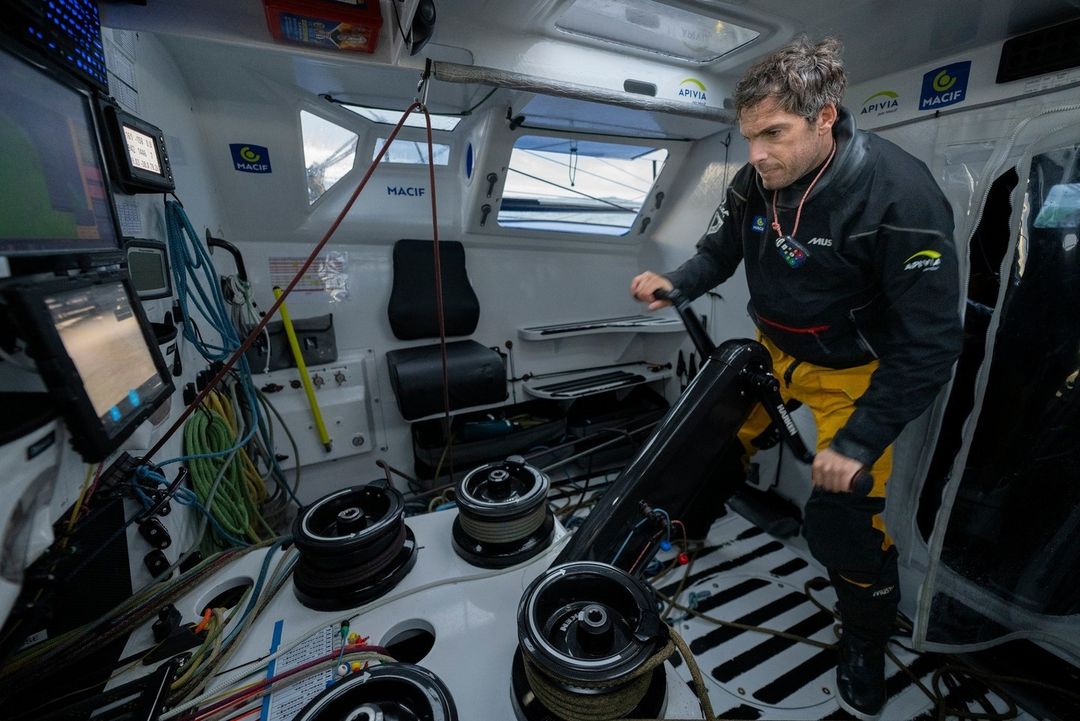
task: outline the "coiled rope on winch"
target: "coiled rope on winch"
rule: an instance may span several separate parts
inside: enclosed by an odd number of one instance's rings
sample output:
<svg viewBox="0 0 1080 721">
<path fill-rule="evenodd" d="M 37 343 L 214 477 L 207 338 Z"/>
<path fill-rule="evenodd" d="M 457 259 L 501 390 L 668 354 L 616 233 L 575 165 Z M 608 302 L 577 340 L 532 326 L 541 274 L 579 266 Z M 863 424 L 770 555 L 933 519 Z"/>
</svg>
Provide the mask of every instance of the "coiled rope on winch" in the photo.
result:
<svg viewBox="0 0 1080 721">
<path fill-rule="evenodd" d="M 525 673 L 530 687 L 543 706 L 561 719 L 579 721 L 612 721 L 622 719 L 641 703 L 649 688 L 652 672 L 672 656 L 676 648 L 687 664 L 706 721 L 717 721 L 702 675 L 691 651 L 675 629 L 669 626 L 669 642 L 632 672 L 620 678 L 604 682 L 588 683 L 551 674 L 532 663 L 527 656 L 523 658 Z M 594 691 L 611 689 L 605 693 L 574 694 L 556 683 Z"/>
<path fill-rule="evenodd" d="M 546 505 L 540 505 L 531 513 L 521 518 L 508 521 L 498 520 L 494 522 L 483 521 L 460 513 L 458 518 L 464 531 L 471 537 L 484 542 L 493 543 L 508 543 L 527 537 L 542 526 L 548 509 Z"/>
</svg>

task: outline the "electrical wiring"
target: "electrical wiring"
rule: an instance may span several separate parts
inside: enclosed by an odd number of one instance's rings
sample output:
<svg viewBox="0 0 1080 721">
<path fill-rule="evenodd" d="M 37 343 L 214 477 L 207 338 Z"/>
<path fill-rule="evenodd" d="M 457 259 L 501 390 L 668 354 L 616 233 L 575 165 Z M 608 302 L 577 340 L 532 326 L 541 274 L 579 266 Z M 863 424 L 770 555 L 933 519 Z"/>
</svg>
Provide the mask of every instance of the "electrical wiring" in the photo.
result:
<svg viewBox="0 0 1080 721">
<path fill-rule="evenodd" d="M 137 593 L 97 619 L 51 639 L 42 642 L 8 659 L 0 671 L 0 684 L 16 687 L 20 678 L 30 675 L 43 675 L 45 668 L 50 673 L 57 672 L 78 661 L 92 651 L 129 632 L 152 617 L 157 609 L 172 601 L 195 586 L 206 577 L 252 549 L 234 549 L 208 558 L 175 579 L 158 582 Z M 91 637 L 95 643 L 85 643 Z"/>
<path fill-rule="evenodd" d="M 317 671 L 333 667 L 340 663 L 339 659 L 368 654 L 375 660 L 395 661 L 384 647 L 361 644 L 355 644 L 346 648 L 343 653 L 336 651 L 329 653 L 271 677 L 235 689 L 236 684 L 264 668 L 280 653 L 259 661 L 266 661 L 239 676 L 234 675 L 229 683 L 218 684 L 212 689 L 195 698 L 190 699 L 171 708 L 160 717 L 161 721 L 167 721 L 191 710 L 207 704 L 200 712 L 196 718 L 202 718 L 237 702 L 249 699 L 252 694 L 273 685 L 281 680 L 294 676 L 310 669 Z M 300 637 L 299 643 L 305 641 L 311 634 Z M 326 626 L 322 624 L 316 631 Z"/>
<path fill-rule="evenodd" d="M 307 662 L 259 683 L 253 687 L 237 694 L 235 698 L 230 697 L 214 703 L 208 709 L 201 711 L 194 717 L 196 721 L 205 721 L 215 714 L 239 703 L 243 703 L 299 681 L 307 677 L 335 667 L 339 664 L 338 655 L 333 653 L 318 659 Z M 344 658 L 354 661 L 393 663 L 397 660 L 383 653 L 364 650 L 346 651 Z M 160 718 L 164 721 L 172 717 L 164 713 Z M 363 646 L 353 646 L 357 649 L 366 649 L 371 647 Z"/>
<path fill-rule="evenodd" d="M 268 584 L 266 582 L 270 561 L 279 549 L 291 542 L 291 538 L 279 538 L 265 554 L 258 579 L 248 595 L 236 607 L 245 607 L 242 612 L 234 611 L 233 617 L 239 612 L 239 616 L 234 622 L 232 617 L 229 622 L 231 629 L 222 641 L 220 650 L 214 657 L 212 663 L 206 664 L 181 688 L 173 688 L 176 692 L 170 695 L 170 702 L 175 703 L 183 702 L 201 693 L 219 668 L 227 663 L 253 625 L 255 621 L 281 589 L 290 575 L 298 555 L 295 550 L 282 554 Z"/>
<path fill-rule="evenodd" d="M 631 529 L 609 563 L 614 566 L 634 536 L 636 531 L 649 521 L 655 521 L 658 517 L 662 519 L 663 524 L 660 530 L 646 546 L 630 568 L 631 574 L 639 561 L 645 557 L 646 553 L 653 545 L 660 535 L 665 535 L 669 542 L 671 521 L 669 514 L 661 508 L 650 508 L 643 516 Z"/>
</svg>

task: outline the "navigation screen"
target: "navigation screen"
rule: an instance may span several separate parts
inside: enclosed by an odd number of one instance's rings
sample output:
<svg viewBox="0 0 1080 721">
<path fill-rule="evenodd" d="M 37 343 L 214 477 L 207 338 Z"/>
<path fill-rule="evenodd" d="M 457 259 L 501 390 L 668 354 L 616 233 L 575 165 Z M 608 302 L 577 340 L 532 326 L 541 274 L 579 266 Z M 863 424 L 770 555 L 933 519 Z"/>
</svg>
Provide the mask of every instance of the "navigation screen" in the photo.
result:
<svg viewBox="0 0 1080 721">
<path fill-rule="evenodd" d="M 151 136 L 124 124 L 123 130 L 128 152 L 129 161 L 133 167 L 157 174 L 162 175 L 161 167 L 155 141 Z"/>
<path fill-rule="evenodd" d="M 132 248 L 128 252 L 128 260 L 129 274 L 135 288 L 139 293 L 160 291 L 168 289 L 167 270 L 165 263 L 164 252 L 152 249 Z"/>
<path fill-rule="evenodd" d="M 165 385 L 159 375 L 145 338 L 122 282 L 91 286 L 46 298 L 45 302 L 64 347 L 77 369 L 95 412 L 111 435 L 126 425 L 125 420 L 146 401 L 153 400 Z"/>
<path fill-rule="evenodd" d="M 28 255 L 117 250 L 119 244 L 88 97 L 4 51 L 0 51 L 0 170 L 0 255 Z"/>
</svg>

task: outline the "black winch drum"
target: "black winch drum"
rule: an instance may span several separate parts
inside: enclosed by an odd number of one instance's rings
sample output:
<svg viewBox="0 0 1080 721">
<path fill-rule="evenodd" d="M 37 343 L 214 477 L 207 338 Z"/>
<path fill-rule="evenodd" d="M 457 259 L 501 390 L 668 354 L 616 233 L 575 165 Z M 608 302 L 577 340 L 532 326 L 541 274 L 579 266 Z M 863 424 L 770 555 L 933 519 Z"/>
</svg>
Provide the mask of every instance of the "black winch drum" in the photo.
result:
<svg viewBox="0 0 1080 721">
<path fill-rule="evenodd" d="M 457 721 L 458 717 L 453 699 L 445 684 L 434 674 L 423 667 L 404 663 L 380 664 L 344 677 L 314 698 L 295 716 L 294 721 Z"/>
<path fill-rule="evenodd" d="M 318 610 L 342 610 L 358 606 L 377 598 L 396 586 L 415 563 L 416 542 L 412 532 L 404 522 L 404 499 L 394 488 L 367 485 L 348 488 L 329 494 L 301 510 L 293 525 L 294 541 L 300 553 L 293 575 L 295 596 L 307 607 Z"/>
<path fill-rule="evenodd" d="M 504 568 L 527 560 L 542 552 L 550 545 L 554 535 L 555 520 L 546 502 L 551 480 L 539 470 L 527 464 L 518 456 L 506 460 L 481 466 L 468 473 L 455 487 L 458 515 L 453 524 L 452 541 L 455 552 L 471 564 L 486 568 Z"/>
<path fill-rule="evenodd" d="M 560 714 L 558 709 L 545 706 L 546 699 L 552 698 L 569 710 L 588 702 L 602 702 L 622 711 L 610 718 L 661 718 L 666 702 L 666 679 L 662 662 L 650 671 L 644 669 L 667 646 L 671 634 L 660 618 L 654 594 L 637 579 L 608 564 L 581 560 L 551 568 L 531 583 L 520 602 L 517 616 L 519 645 L 512 665 L 512 693 L 515 710 L 522 721 L 538 721 L 549 718 L 571 718 L 572 712 Z M 534 687 L 538 679 L 547 691 Z"/>
</svg>

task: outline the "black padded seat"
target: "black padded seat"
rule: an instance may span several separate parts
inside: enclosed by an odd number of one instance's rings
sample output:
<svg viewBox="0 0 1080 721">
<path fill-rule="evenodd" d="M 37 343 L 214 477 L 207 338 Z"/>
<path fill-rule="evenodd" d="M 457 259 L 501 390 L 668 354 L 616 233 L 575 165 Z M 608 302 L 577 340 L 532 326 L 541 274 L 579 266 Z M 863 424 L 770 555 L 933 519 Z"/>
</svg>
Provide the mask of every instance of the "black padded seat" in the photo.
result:
<svg viewBox="0 0 1080 721">
<path fill-rule="evenodd" d="M 431 241 L 405 239 L 396 241 L 393 252 L 394 278 L 388 309 L 389 321 L 395 336 L 403 340 L 438 337 L 433 246 Z M 496 351 L 471 340 L 458 340 L 447 344 L 447 370 L 450 410 L 502 402 L 507 398 L 506 375 L 502 356 Z M 433 344 L 390 351 L 386 355 L 391 383 L 402 417 L 411 420 L 441 412 L 443 408 L 443 376 L 440 344 Z M 458 241 L 440 241 L 440 253 L 445 328 L 447 336 L 469 335 L 475 331 L 479 317 L 479 303 L 469 281 L 466 269 L 464 247 Z"/>
<path fill-rule="evenodd" d="M 450 410 L 502 402 L 507 398 L 505 372 L 501 356 L 491 349 L 471 340 L 464 340 L 447 343 L 447 359 Z M 435 344 L 387 352 L 390 377 L 401 414 L 406 420 L 413 420 L 443 411 L 442 363 L 439 345 Z"/>
</svg>

